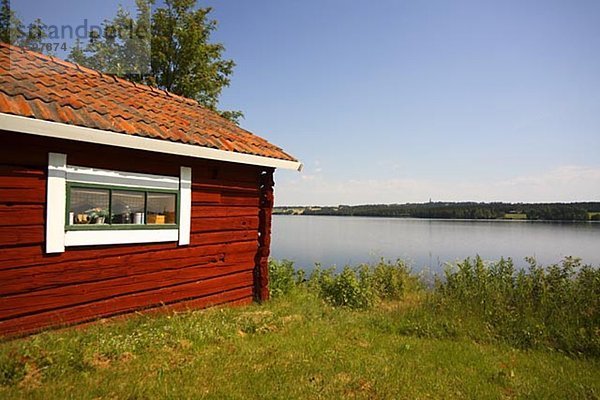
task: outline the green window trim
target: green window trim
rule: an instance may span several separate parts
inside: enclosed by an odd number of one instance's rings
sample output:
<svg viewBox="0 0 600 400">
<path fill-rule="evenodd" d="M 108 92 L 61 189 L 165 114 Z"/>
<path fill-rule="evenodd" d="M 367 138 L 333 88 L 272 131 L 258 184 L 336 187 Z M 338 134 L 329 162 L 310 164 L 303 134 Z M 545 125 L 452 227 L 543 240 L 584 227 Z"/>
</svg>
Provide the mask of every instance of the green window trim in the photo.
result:
<svg viewBox="0 0 600 400">
<path fill-rule="evenodd" d="M 178 229 L 180 220 L 180 194 L 178 190 L 155 189 L 124 186 L 96 184 L 92 184 L 73 182 L 67 182 L 66 187 L 65 231 L 72 231 L 115 230 L 146 230 L 169 229 Z M 109 202 L 108 213 L 108 222 L 103 224 L 69 224 L 69 218 L 71 203 L 71 193 L 72 189 L 80 189 L 90 189 L 107 190 Z M 113 191 L 120 191 L 137 192 L 144 193 L 144 211 L 143 209 L 144 220 L 144 224 L 120 224 L 111 222 L 112 212 L 112 198 Z M 148 194 L 155 193 L 170 194 L 175 195 L 175 223 L 167 224 L 148 224 L 147 221 Z"/>
</svg>

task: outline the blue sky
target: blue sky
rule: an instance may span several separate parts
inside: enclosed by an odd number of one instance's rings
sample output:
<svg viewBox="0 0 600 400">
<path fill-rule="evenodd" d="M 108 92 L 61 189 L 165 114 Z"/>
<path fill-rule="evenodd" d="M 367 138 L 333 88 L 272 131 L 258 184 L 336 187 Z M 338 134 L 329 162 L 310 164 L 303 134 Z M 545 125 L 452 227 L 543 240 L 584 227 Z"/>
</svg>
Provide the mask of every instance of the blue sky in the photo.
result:
<svg viewBox="0 0 600 400">
<path fill-rule="evenodd" d="M 305 163 L 304 172 L 277 171 L 276 201 L 278 205 L 388 203 L 435 201 L 559 201 L 600 200 L 600 1 L 418 1 L 382 0 L 367 2 L 340 0 L 219 0 L 198 2 L 201 6 L 211 5 L 219 26 L 213 38 L 227 46 L 226 56 L 237 62 L 231 86 L 222 93 L 221 108 L 243 110 L 247 118 L 241 124 L 298 157 Z M 117 4 L 131 5 L 132 1 L 53 1 L 13 0 L 13 6 L 26 20 L 37 15 L 49 23 L 99 19 L 113 15 Z"/>
</svg>

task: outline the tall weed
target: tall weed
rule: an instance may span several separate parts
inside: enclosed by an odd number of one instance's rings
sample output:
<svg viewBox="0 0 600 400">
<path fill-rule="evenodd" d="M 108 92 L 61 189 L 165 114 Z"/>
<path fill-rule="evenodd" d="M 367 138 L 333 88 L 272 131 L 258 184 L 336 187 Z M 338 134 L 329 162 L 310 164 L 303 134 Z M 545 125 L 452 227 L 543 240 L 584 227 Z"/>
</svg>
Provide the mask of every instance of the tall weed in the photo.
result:
<svg viewBox="0 0 600 400">
<path fill-rule="evenodd" d="M 337 306 L 344 306 L 355 309 L 362 308 L 367 308 L 373 305 L 375 298 L 375 294 L 372 290 L 369 279 L 369 275 L 365 268 L 357 268 L 345 267 L 340 274 L 336 274 L 334 268 L 323 270 L 317 266 L 310 275 L 308 283 L 309 287 L 314 290 L 326 301 L 332 305 Z"/>
<path fill-rule="evenodd" d="M 600 355 L 600 269 L 585 265 L 577 258 L 566 257 L 561 263 L 545 267 L 540 265 L 532 258 L 528 259 L 529 268 L 517 271 L 511 259 L 501 259 L 495 262 L 484 262 L 479 256 L 448 267 L 442 277 L 437 277 L 434 286 L 422 294 L 425 301 L 399 317 L 393 324 L 397 333 L 422 337 L 466 337 L 479 341 L 503 341 L 520 348 L 546 347 L 571 354 Z M 382 260 L 374 265 L 363 264 L 357 267 L 346 267 L 338 273 L 332 268 L 324 269 L 318 264 L 307 279 L 304 271 L 295 269 L 291 261 L 270 261 L 272 297 L 282 296 L 299 288 L 315 294 L 331 305 L 364 310 L 384 300 L 402 300 L 406 294 L 422 289 L 420 281 L 402 261 L 391 262 Z"/>
<path fill-rule="evenodd" d="M 270 261 L 270 290 L 273 297 L 280 296 L 290 292 L 295 287 L 303 287 L 317 294 L 324 300 L 334 306 L 342 306 L 357 309 L 367 308 L 382 300 L 397 300 L 402 298 L 406 290 L 418 288 L 418 279 L 412 275 L 409 268 L 402 261 L 390 262 L 382 259 L 376 265 L 363 264 L 357 267 L 345 267 L 340 273 L 336 273 L 335 267 L 323 269 L 318 263 L 306 279 L 306 273 L 302 270 L 295 270 L 291 261 Z"/>
<path fill-rule="evenodd" d="M 298 274 L 293 265 L 293 261 L 285 260 L 278 261 L 276 260 L 269 260 L 269 290 L 271 298 L 276 298 L 288 294 L 297 286 Z"/>
<path fill-rule="evenodd" d="M 445 279 L 437 281 L 431 304 L 439 311 L 480 319 L 495 335 L 518 347 L 546 346 L 567 352 L 600 355 L 600 270 L 587 265 L 582 265 L 580 259 L 567 257 L 559 264 L 542 267 L 532 258 L 528 259 L 529 266 L 528 270 L 515 271 L 514 264 L 510 259 L 487 263 L 479 257 L 468 259 L 445 271 Z"/>
</svg>

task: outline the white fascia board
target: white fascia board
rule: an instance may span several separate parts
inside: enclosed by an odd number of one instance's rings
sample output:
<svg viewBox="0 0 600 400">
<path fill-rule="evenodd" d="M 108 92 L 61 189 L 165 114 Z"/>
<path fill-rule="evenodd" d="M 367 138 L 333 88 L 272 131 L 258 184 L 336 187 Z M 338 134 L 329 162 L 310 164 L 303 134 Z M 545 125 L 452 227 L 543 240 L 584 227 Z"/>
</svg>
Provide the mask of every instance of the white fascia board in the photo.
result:
<svg viewBox="0 0 600 400">
<path fill-rule="evenodd" d="M 74 231 L 68 231 L 64 233 L 64 245 L 68 247 L 75 246 L 104 245 L 117 244 L 130 244 L 149 243 L 177 241 L 179 236 L 179 229 L 147 229 L 145 230 L 96 230 Z"/>
<path fill-rule="evenodd" d="M 166 176 L 147 174 L 118 171 L 67 165 L 66 172 L 66 178 L 68 182 L 74 182 L 90 184 L 133 187 L 136 188 L 150 189 L 179 190 L 179 178 L 175 176 Z"/>
<path fill-rule="evenodd" d="M 303 165 L 299 162 L 284 160 L 234 152 L 215 149 L 164 140 L 155 139 L 72 125 L 0 113 L 0 129 L 54 138 L 78 141 L 169 154 L 237 163 L 301 171 Z"/>
</svg>

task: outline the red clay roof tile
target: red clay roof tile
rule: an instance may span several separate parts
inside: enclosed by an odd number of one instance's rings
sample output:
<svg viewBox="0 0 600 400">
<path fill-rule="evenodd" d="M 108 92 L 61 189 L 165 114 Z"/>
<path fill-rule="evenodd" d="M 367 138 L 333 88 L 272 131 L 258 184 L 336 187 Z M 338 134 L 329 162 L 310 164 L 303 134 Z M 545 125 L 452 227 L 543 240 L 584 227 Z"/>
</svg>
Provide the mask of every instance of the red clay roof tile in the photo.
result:
<svg viewBox="0 0 600 400">
<path fill-rule="evenodd" d="M 0 93 L 0 110 L 10 110 L 12 107 L 12 102 L 10 101 L 10 97 L 9 97 L 5 94 L 1 92 Z"/>
<path fill-rule="evenodd" d="M 0 42 L 0 113 L 4 113 L 116 132 L 124 134 L 147 137 L 236 152 L 292 161 L 297 160 L 274 145 L 199 105 L 195 100 L 185 98 L 159 89 L 137 84 L 78 65 L 6 44 Z"/>
</svg>

